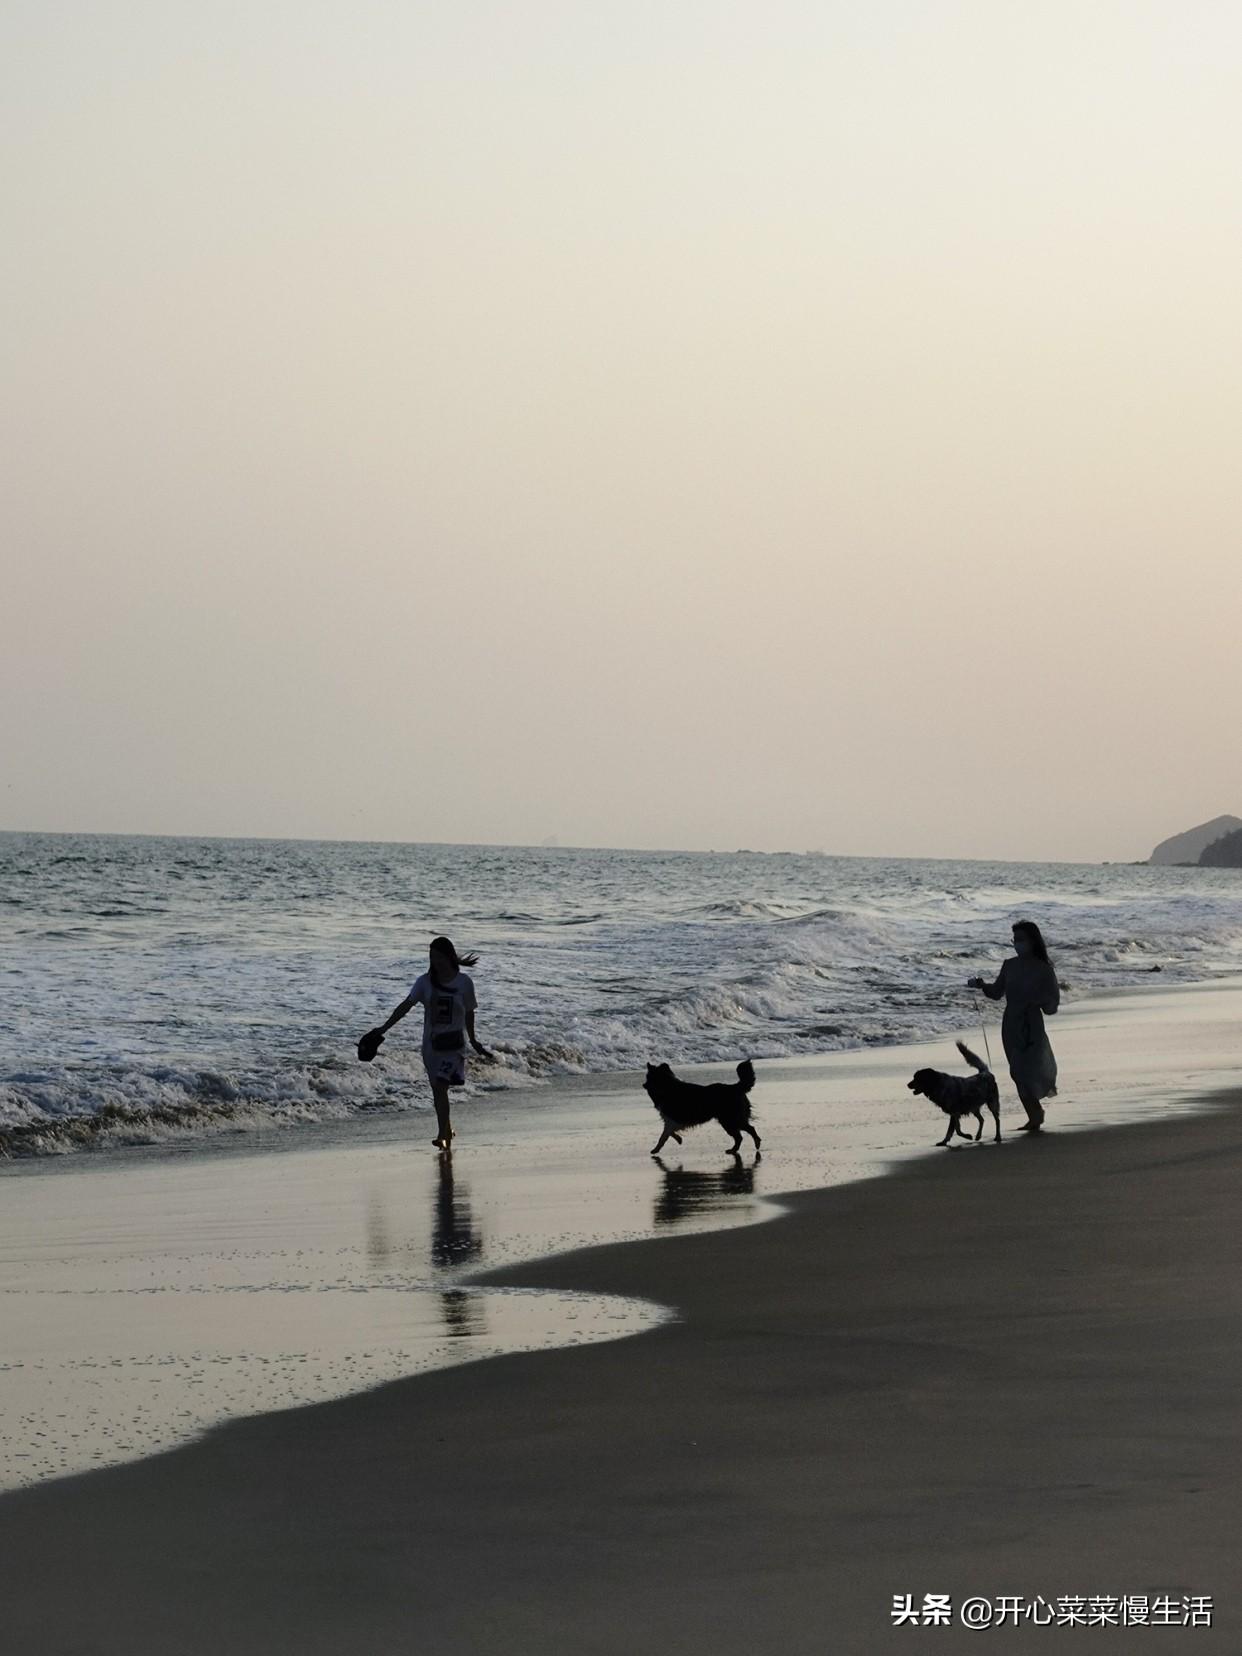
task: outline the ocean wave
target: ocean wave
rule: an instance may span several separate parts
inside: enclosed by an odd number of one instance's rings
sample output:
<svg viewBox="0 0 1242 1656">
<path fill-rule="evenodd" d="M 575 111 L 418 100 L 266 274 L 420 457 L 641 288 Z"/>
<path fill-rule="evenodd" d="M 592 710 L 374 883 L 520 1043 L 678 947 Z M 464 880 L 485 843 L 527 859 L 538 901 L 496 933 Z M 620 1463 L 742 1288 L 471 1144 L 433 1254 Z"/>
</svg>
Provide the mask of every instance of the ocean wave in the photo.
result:
<svg viewBox="0 0 1242 1656">
<path fill-rule="evenodd" d="M 53 1116 L 0 1125 L 0 1159 L 15 1159 L 27 1156 L 63 1155 L 75 1151 L 114 1145 L 147 1145 L 175 1139 L 208 1137 L 221 1132 L 272 1125 L 271 1116 L 259 1106 L 248 1109 L 239 1105 L 170 1105 L 144 1109 L 128 1105 L 111 1104 L 93 1112 Z"/>
<path fill-rule="evenodd" d="M 62 1153 L 112 1144 L 139 1144 L 253 1128 L 346 1119 L 369 1112 L 423 1107 L 430 1100 L 416 1055 L 397 1053 L 382 1067 L 367 1068 L 342 1057 L 306 1066 L 278 1064 L 252 1072 L 180 1071 L 165 1065 L 112 1065 L 94 1072 L 75 1068 L 11 1074 L 0 1086 L 0 1157 Z"/>
<path fill-rule="evenodd" d="M 753 898 L 722 899 L 691 905 L 681 912 L 688 917 L 696 916 L 713 920 L 756 919 L 774 919 L 783 917 L 782 905 Z"/>
</svg>

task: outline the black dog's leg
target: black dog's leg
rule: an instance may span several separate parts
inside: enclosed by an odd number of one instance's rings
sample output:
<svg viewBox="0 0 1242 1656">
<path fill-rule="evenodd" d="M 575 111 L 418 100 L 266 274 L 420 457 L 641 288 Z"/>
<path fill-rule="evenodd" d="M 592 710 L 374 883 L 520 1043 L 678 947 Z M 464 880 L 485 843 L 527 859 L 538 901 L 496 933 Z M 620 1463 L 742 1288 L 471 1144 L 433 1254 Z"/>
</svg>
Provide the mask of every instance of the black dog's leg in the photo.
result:
<svg viewBox="0 0 1242 1656">
<path fill-rule="evenodd" d="M 761 1144 L 761 1140 L 753 1126 L 748 1123 L 743 1125 L 743 1131 L 749 1134 L 754 1143 L 756 1151 L 760 1150 Z"/>
<path fill-rule="evenodd" d="M 671 1128 L 666 1125 L 658 1142 L 650 1154 L 657 1157 L 670 1137 L 675 1137 L 680 1144 L 680 1137 L 673 1132 Z"/>
<path fill-rule="evenodd" d="M 938 1147 L 948 1146 L 956 1125 L 956 1118 L 950 1117 L 949 1125 L 944 1138 L 938 1142 Z"/>
<path fill-rule="evenodd" d="M 978 1142 L 982 1136 L 983 1126 L 983 1117 L 982 1112 L 975 1112 L 978 1125 L 977 1131 L 974 1137 L 974 1142 Z"/>
<path fill-rule="evenodd" d="M 954 1129 L 959 1136 L 969 1140 L 971 1136 L 965 1131 L 961 1125 L 961 1117 L 954 1117 Z"/>
<path fill-rule="evenodd" d="M 994 1142 L 998 1143 L 1001 1142 L 1001 1131 L 998 1107 L 994 1104 L 989 1104 L 989 1108 L 993 1116 L 995 1125 L 995 1135 Z"/>
</svg>

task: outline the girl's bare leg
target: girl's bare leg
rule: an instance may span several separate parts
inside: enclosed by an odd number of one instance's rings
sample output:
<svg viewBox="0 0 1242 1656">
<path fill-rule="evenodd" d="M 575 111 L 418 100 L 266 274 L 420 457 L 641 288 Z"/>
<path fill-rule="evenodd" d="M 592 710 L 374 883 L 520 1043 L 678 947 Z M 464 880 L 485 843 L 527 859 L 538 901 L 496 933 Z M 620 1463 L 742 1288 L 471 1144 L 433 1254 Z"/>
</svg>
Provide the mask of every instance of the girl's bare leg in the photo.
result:
<svg viewBox="0 0 1242 1656">
<path fill-rule="evenodd" d="M 438 1136 L 433 1142 L 439 1149 L 450 1149 L 453 1133 L 450 1116 L 450 1102 L 448 1088 L 433 1085 L 433 1098 L 437 1119 Z"/>
<path fill-rule="evenodd" d="M 1038 1131 L 1044 1121 L 1045 1113 L 1041 1103 L 1035 1098 L 1020 1089 L 1019 1097 L 1027 1113 L 1027 1121 L 1023 1127 Z"/>
</svg>

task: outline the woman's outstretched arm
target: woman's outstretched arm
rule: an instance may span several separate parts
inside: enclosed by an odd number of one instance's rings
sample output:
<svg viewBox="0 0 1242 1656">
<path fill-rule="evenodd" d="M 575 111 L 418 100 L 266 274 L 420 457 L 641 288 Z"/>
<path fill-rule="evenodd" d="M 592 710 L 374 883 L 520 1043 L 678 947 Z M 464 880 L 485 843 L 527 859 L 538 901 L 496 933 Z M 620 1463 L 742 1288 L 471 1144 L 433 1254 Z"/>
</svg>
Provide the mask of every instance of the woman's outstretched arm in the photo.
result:
<svg viewBox="0 0 1242 1656">
<path fill-rule="evenodd" d="M 379 1028 L 379 1033 L 384 1034 L 408 1014 L 415 1002 L 412 996 L 408 996 L 397 1006 L 389 1017 Z"/>
<path fill-rule="evenodd" d="M 969 979 L 967 986 L 979 990 L 990 1000 L 999 1000 L 1004 998 L 1005 992 L 1004 986 L 1005 968 L 1003 963 L 994 982 L 989 984 L 980 976 Z"/>
</svg>

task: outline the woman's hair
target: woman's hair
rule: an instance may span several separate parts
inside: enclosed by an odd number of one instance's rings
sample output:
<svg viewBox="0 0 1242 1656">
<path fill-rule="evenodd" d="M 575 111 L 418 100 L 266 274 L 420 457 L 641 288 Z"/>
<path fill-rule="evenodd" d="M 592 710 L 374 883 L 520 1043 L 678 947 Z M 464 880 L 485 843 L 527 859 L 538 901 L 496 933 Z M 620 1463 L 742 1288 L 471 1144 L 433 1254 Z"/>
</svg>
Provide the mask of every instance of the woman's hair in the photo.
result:
<svg viewBox="0 0 1242 1656">
<path fill-rule="evenodd" d="M 474 967 L 479 959 L 477 953 L 472 952 L 460 957 L 452 941 L 447 936 L 439 936 L 432 940 L 429 952 L 433 955 L 440 953 L 447 957 L 454 973 L 465 967 Z"/>
<path fill-rule="evenodd" d="M 1032 955 L 1041 960 L 1047 962 L 1049 957 L 1046 945 L 1039 927 L 1035 922 L 1027 920 L 1020 920 L 1013 925 L 1014 936 L 1023 935 L 1029 940 Z"/>
</svg>

